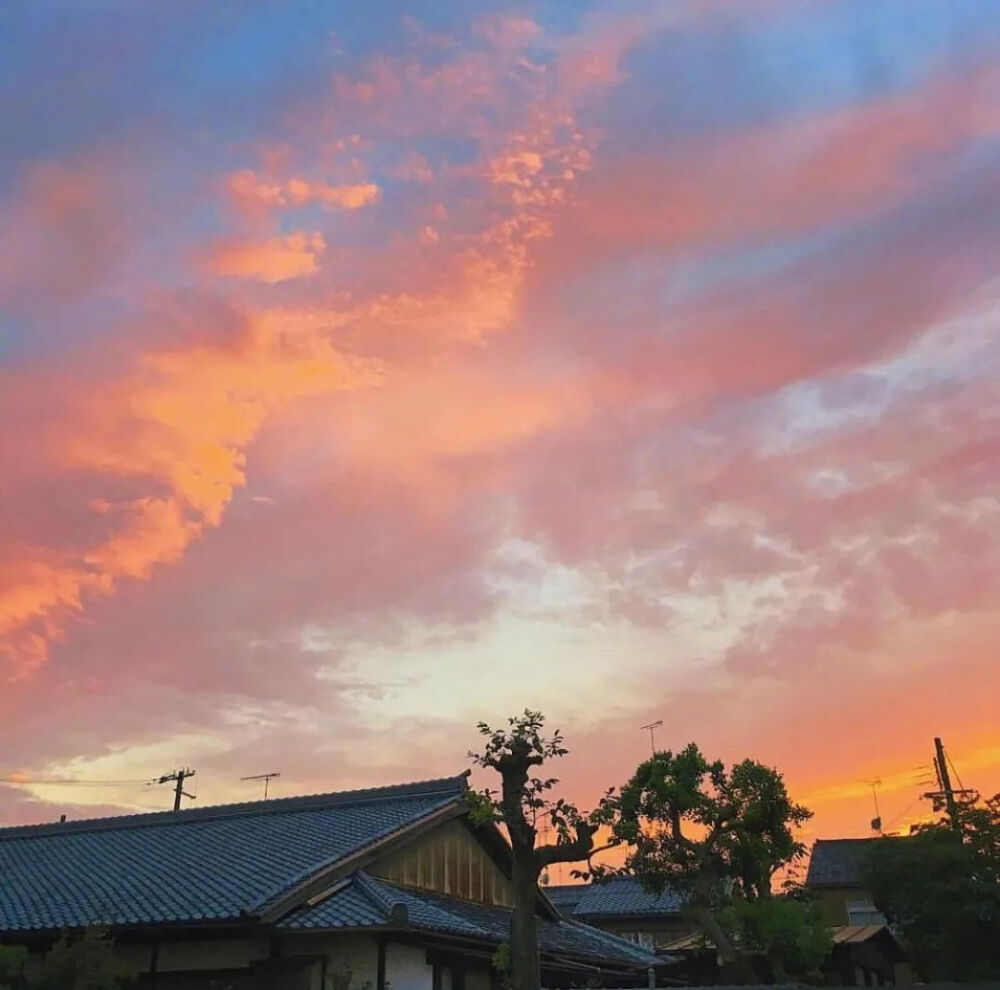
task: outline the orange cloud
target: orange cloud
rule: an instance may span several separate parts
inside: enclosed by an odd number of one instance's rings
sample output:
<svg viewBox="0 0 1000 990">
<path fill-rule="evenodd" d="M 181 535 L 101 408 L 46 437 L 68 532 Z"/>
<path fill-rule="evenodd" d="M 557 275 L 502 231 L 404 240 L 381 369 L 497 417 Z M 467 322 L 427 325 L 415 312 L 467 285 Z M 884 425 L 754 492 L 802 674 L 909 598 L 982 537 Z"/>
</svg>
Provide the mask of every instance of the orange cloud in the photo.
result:
<svg viewBox="0 0 1000 990">
<path fill-rule="evenodd" d="M 373 183 L 331 185 L 324 183 L 313 183 L 300 179 L 291 179 L 285 186 L 289 202 L 299 205 L 311 202 L 318 202 L 327 206 L 356 210 L 375 201 L 379 194 L 379 187 Z"/>
<path fill-rule="evenodd" d="M 226 182 L 227 190 L 239 206 L 250 213 L 265 209 L 291 205 L 300 206 L 314 201 L 328 207 L 350 210 L 357 210 L 375 201 L 380 193 L 378 185 L 372 182 L 332 184 L 294 177 L 284 181 L 263 181 L 252 169 L 242 169 L 231 175 Z"/>
<path fill-rule="evenodd" d="M 327 247 L 321 232 L 309 234 L 300 231 L 284 237 L 274 237 L 262 242 L 228 242 L 218 245 L 211 256 L 210 263 L 214 273 L 221 276 L 256 280 L 271 284 L 287 281 L 314 273 L 318 268 L 317 260 Z"/>
<path fill-rule="evenodd" d="M 245 205 L 252 205 L 264 207 L 282 205 L 286 202 L 284 190 L 280 184 L 262 182 L 252 170 L 244 169 L 235 173 L 228 178 L 226 185 L 231 195 L 239 202 Z"/>
<path fill-rule="evenodd" d="M 21 544 L 0 573 L 0 655 L 16 673 L 44 660 L 46 639 L 60 636 L 67 614 L 81 610 L 87 595 L 110 595 L 120 580 L 147 578 L 156 566 L 177 561 L 191 542 L 219 523 L 236 490 L 245 484 L 245 450 L 268 417 L 301 397 L 373 382 L 375 367 L 347 361 L 319 334 L 279 332 L 251 318 L 241 338 L 226 347 L 202 346 L 146 353 L 126 378 L 71 399 L 72 420 L 52 427 L 60 439 L 53 468 L 66 473 L 90 472 L 111 479 L 130 478 L 154 493 L 124 500 L 96 499 L 90 509 L 111 524 L 107 536 L 77 552 Z"/>
</svg>

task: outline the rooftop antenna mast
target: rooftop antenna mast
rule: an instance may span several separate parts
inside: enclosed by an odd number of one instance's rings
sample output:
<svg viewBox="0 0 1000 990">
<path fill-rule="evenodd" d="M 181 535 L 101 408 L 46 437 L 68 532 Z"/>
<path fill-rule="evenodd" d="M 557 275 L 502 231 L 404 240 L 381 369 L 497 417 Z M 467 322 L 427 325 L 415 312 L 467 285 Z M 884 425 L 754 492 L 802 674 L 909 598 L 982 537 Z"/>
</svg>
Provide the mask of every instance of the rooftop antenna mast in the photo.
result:
<svg viewBox="0 0 1000 990">
<path fill-rule="evenodd" d="M 880 779 L 876 779 L 871 781 L 866 781 L 872 791 L 875 814 L 875 816 L 870 823 L 872 830 L 880 834 L 882 833 L 882 820 L 879 807 L 878 796 L 878 790 L 882 783 Z"/>
<path fill-rule="evenodd" d="M 663 726 L 663 720 L 659 719 L 646 725 L 641 726 L 640 729 L 644 730 L 648 730 L 650 735 L 651 753 L 655 758 L 655 729 Z"/>
<path fill-rule="evenodd" d="M 263 781 L 264 785 L 264 800 L 268 799 L 269 781 L 280 776 L 280 771 L 275 771 L 266 773 L 246 776 L 239 778 L 243 781 Z"/>
</svg>

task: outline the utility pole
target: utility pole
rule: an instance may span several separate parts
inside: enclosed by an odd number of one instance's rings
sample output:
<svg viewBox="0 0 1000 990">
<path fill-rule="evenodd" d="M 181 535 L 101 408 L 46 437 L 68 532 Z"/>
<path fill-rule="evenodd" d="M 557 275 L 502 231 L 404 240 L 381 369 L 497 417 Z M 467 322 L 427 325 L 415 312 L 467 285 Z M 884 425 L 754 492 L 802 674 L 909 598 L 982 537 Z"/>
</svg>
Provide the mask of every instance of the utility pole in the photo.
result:
<svg viewBox="0 0 1000 990">
<path fill-rule="evenodd" d="M 174 798 L 174 802 L 173 811 L 179 811 L 181 806 L 181 797 L 187 797 L 192 800 L 196 799 L 195 795 L 189 794 L 183 790 L 183 785 L 185 780 L 195 775 L 197 771 L 187 768 L 185 768 L 169 774 L 161 776 L 156 783 L 162 784 L 172 781 L 176 782 Z"/>
<path fill-rule="evenodd" d="M 935 759 L 940 787 L 944 795 L 947 812 L 954 827 L 958 828 L 957 808 L 942 740 L 940 737 L 934 737 Z"/>
<path fill-rule="evenodd" d="M 939 791 L 927 793 L 923 796 L 935 802 L 936 809 L 940 809 L 940 802 L 943 802 L 954 830 L 961 833 L 961 825 L 958 813 L 958 804 L 956 797 L 964 798 L 976 794 L 973 790 L 962 788 L 957 790 L 952 786 L 946 753 L 940 737 L 935 737 L 934 741 L 935 751 L 934 765 L 939 787 Z"/>
<path fill-rule="evenodd" d="M 663 720 L 660 719 L 646 725 L 641 726 L 639 729 L 648 730 L 650 734 L 651 754 L 655 759 L 655 729 L 663 725 Z"/>
</svg>

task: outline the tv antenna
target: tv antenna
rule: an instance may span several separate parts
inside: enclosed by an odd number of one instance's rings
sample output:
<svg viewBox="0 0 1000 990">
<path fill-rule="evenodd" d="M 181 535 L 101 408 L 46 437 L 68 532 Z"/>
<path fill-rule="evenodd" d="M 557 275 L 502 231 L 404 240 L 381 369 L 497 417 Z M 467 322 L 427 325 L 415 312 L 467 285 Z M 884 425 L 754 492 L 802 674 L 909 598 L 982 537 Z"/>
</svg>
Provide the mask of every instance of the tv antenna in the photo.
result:
<svg viewBox="0 0 1000 990">
<path fill-rule="evenodd" d="M 870 787 L 872 792 L 875 814 L 870 823 L 872 830 L 880 834 L 882 833 L 882 820 L 879 807 L 878 796 L 878 791 L 882 783 L 881 778 L 869 781 L 865 781 Z"/>
<path fill-rule="evenodd" d="M 650 735 L 651 753 L 655 758 L 655 729 L 663 726 L 663 720 L 660 719 L 640 727 L 643 730 L 648 730 Z"/>
<path fill-rule="evenodd" d="M 269 784 L 270 780 L 281 776 L 279 771 L 265 773 L 245 776 L 239 779 L 243 781 L 263 781 L 264 789 L 263 797 L 266 801 L 268 797 Z"/>
</svg>

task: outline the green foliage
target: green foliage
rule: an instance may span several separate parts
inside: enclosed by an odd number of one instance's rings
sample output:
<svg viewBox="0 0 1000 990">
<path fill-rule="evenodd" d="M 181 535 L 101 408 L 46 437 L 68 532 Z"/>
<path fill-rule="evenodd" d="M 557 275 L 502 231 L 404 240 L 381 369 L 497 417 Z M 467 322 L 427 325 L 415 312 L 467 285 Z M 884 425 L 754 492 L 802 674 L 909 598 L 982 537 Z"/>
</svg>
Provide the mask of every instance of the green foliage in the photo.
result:
<svg viewBox="0 0 1000 990">
<path fill-rule="evenodd" d="M 659 895 L 669 888 L 687 894 L 687 911 L 707 939 L 717 947 L 726 976 L 739 980 L 748 974 L 740 942 L 724 924 L 737 902 L 751 903 L 770 898 L 773 874 L 804 856 L 806 847 L 795 837 L 795 829 L 811 817 L 811 811 L 791 801 L 779 772 L 749 759 L 727 768 L 721 761 L 709 762 L 694 743 L 676 753 L 663 750 L 641 764 L 616 797 L 610 793 L 600 811 L 601 823 L 611 828 L 612 841 L 629 847 L 623 869 L 596 868 L 583 875 L 598 878 L 623 872 L 637 877 L 644 888 Z M 784 909 L 776 909 L 775 918 L 762 914 L 752 930 L 778 947 L 777 930 L 767 935 Z"/>
<path fill-rule="evenodd" d="M 809 810 L 791 801 L 779 772 L 752 760 L 744 760 L 727 771 L 722 761 L 709 762 L 694 743 L 676 754 L 665 750 L 640 765 L 614 802 L 609 821 L 615 838 L 631 847 L 625 868 L 656 894 L 670 887 L 688 892 L 695 901 L 708 905 L 726 901 L 735 889 L 746 901 L 769 895 L 774 872 L 804 856 L 806 850 L 793 831 L 812 816 Z"/>
<path fill-rule="evenodd" d="M 28 956 L 27 949 L 21 946 L 6 946 L 0 945 L 0 990 L 9 990 L 21 979 Z"/>
<path fill-rule="evenodd" d="M 510 969 L 510 948 L 509 943 L 503 942 L 499 946 L 491 959 L 493 969 L 503 977 L 509 977 Z"/>
<path fill-rule="evenodd" d="M 506 728 L 494 729 L 483 721 L 476 726 L 486 741 L 482 753 L 468 753 L 472 763 L 500 774 L 502 785 L 499 792 L 488 789 L 467 794 L 472 820 L 479 823 L 494 821 L 504 824 L 513 843 L 533 849 L 538 828 L 545 824 L 552 828 L 556 840 L 547 853 L 547 862 L 578 860 L 587 857 L 599 814 L 585 815 L 574 805 L 561 798 L 553 799 L 550 793 L 559 782 L 557 778 L 534 776 L 534 769 L 553 759 L 565 756 L 568 751 L 558 728 L 548 736 L 544 735 L 545 715 L 526 708 L 521 715 L 508 718 Z"/>
<path fill-rule="evenodd" d="M 909 948 L 915 966 L 925 979 L 980 980 L 1000 978 L 1000 794 L 985 802 L 974 800 L 959 805 L 954 821 L 947 819 L 916 828 L 909 837 L 887 837 L 874 843 L 866 865 L 866 883 L 878 908 L 887 916 Z"/>
<path fill-rule="evenodd" d="M 794 896 L 784 895 L 775 897 L 766 897 L 751 901 L 736 898 L 725 912 L 724 923 L 744 949 L 760 952 L 766 957 L 774 978 L 781 983 L 790 979 L 815 980 L 820 979 L 822 966 L 832 949 L 832 942 L 818 903 Z"/>
<path fill-rule="evenodd" d="M 469 818 L 475 825 L 484 825 L 496 822 L 498 817 L 494 802 L 489 791 L 483 792 L 469 790 L 464 797 L 470 809 Z"/>
<path fill-rule="evenodd" d="M 0 975 L 8 981 L 0 986 L 12 990 L 118 990 L 132 974 L 115 960 L 113 941 L 100 929 L 89 929 L 80 937 L 73 940 L 63 935 L 41 959 L 30 959 L 25 949 L 0 950 Z"/>
</svg>

